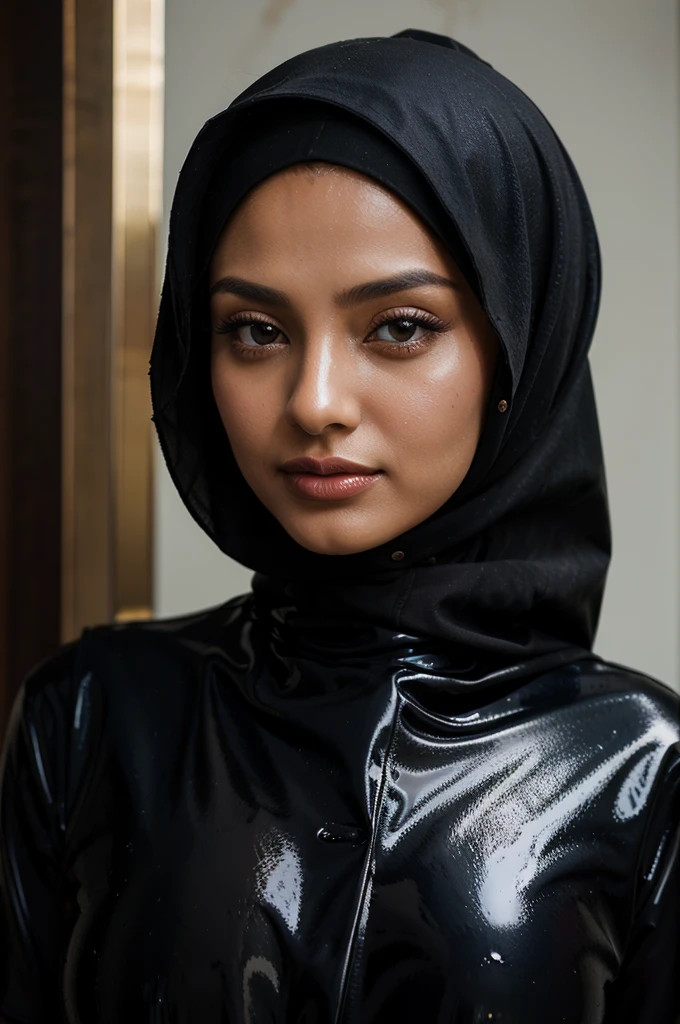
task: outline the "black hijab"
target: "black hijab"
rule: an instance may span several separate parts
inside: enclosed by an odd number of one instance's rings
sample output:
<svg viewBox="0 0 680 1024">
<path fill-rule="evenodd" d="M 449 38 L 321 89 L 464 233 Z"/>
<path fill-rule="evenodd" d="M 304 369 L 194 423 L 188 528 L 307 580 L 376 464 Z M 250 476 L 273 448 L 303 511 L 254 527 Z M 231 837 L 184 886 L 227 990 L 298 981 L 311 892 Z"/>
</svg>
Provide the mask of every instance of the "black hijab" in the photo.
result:
<svg viewBox="0 0 680 1024">
<path fill-rule="evenodd" d="M 265 75 L 204 126 L 192 146 L 179 177 L 171 213 L 167 266 L 150 369 L 154 419 L 164 457 L 179 493 L 194 518 L 223 551 L 256 571 L 255 587 L 338 617 L 368 620 L 399 633 L 441 641 L 462 667 L 452 689 L 506 683 L 589 655 L 596 629 L 610 552 L 610 534 L 602 453 L 587 353 L 596 322 L 600 287 L 599 249 L 588 202 L 572 162 L 545 118 L 521 91 L 465 47 L 445 37 L 409 30 L 394 37 L 349 40 L 302 53 Z M 213 244 L 238 201 L 263 178 L 294 162 L 323 158 L 368 173 L 400 195 L 447 244 L 480 300 L 499 337 L 503 350 L 478 450 L 462 486 L 434 516 L 385 545 L 351 556 L 318 555 L 299 546 L 255 497 L 236 466 L 210 390 L 206 269 Z"/>
</svg>

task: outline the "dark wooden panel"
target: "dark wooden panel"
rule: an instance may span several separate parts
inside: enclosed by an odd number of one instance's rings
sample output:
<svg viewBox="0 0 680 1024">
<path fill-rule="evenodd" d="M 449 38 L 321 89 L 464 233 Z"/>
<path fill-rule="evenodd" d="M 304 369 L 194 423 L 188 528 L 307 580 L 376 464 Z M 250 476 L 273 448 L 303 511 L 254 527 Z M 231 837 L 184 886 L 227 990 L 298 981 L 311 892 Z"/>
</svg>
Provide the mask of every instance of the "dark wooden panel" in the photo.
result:
<svg viewBox="0 0 680 1024">
<path fill-rule="evenodd" d="M 7 712 L 22 676 L 37 662 L 52 653 L 60 643 L 61 477 L 62 174 L 62 0 L 43 0 L 38 4 L 27 4 L 21 0 L 2 0 L 0 32 L 0 162 L 0 406 L 0 644 L 0 729 L 4 728 Z"/>
<path fill-rule="evenodd" d="M 64 257 L 63 418 L 63 428 L 62 640 L 76 639 L 84 627 L 108 621 L 113 617 L 113 549 L 112 466 L 113 448 L 111 416 L 112 307 L 113 60 L 113 0 L 64 0 L 65 20 Z"/>
<path fill-rule="evenodd" d="M 10 420 L 9 399 L 10 393 L 9 338 L 11 322 L 9 301 L 10 291 L 10 234 L 9 213 L 10 166 L 9 140 L 11 128 L 10 105 L 12 90 L 12 68 L 8 59 L 9 37 L 11 23 L 9 3 L 0 4 L 0 737 L 4 732 L 4 724 L 7 714 L 9 662 L 9 623 L 8 619 L 9 599 L 9 524 Z"/>
</svg>

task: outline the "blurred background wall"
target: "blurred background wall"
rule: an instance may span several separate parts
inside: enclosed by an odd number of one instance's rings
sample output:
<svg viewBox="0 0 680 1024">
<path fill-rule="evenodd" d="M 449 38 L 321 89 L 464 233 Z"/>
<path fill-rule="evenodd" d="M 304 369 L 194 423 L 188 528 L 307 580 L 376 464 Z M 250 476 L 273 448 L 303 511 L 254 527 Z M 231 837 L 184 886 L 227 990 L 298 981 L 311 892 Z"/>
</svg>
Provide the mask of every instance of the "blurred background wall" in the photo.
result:
<svg viewBox="0 0 680 1024">
<path fill-rule="evenodd" d="M 678 16 L 676 0 L 441 0 L 190 0 L 166 0 L 164 169 L 165 227 L 177 174 L 189 146 L 202 123 L 264 72 L 301 50 L 346 37 L 388 35 L 410 26 L 455 36 L 482 56 L 534 98 L 562 139 L 582 176 L 594 213 L 602 246 L 604 277 L 602 308 L 592 358 L 608 475 L 615 547 L 596 648 L 601 655 L 643 670 L 676 686 L 680 683 L 678 639 L 680 578 L 678 569 L 680 473 L 678 259 Z M 155 502 L 155 615 L 167 616 L 221 602 L 249 588 L 250 573 L 223 556 L 200 531 L 181 504 L 156 449 Z"/>
</svg>

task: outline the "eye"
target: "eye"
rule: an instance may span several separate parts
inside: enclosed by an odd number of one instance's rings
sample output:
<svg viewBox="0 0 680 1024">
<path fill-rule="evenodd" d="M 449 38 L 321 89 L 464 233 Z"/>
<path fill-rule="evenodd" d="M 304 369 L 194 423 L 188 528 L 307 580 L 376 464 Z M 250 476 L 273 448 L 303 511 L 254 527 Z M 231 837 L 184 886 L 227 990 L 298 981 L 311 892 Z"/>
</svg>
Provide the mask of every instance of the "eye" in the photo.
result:
<svg viewBox="0 0 680 1024">
<path fill-rule="evenodd" d="M 247 320 L 232 318 L 217 325 L 214 329 L 215 333 L 229 335 L 235 343 L 246 348 L 261 348 L 277 342 L 282 342 L 286 339 L 282 331 L 273 324 L 267 321 L 252 319 Z"/>
<path fill-rule="evenodd" d="M 281 334 L 281 331 L 272 324 L 261 322 L 253 322 L 248 325 L 243 325 L 235 331 L 235 337 L 243 344 L 247 346 L 262 346 L 276 342 Z"/>
<path fill-rule="evenodd" d="M 376 330 L 374 337 L 383 341 L 403 343 L 420 341 L 430 333 L 432 329 L 431 325 L 425 325 L 419 320 L 406 317 L 402 317 L 385 322 Z"/>
</svg>

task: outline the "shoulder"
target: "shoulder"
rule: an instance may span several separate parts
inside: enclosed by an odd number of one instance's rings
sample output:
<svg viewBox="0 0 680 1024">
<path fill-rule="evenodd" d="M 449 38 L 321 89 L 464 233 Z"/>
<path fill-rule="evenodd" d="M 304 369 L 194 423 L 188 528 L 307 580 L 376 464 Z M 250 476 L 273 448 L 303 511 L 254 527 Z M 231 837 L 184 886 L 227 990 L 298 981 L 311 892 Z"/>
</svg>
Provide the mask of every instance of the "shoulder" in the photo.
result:
<svg viewBox="0 0 680 1024">
<path fill-rule="evenodd" d="M 542 758 L 549 762 L 551 775 L 569 792 L 574 807 L 598 803 L 606 828 L 622 828 L 632 844 L 637 845 L 647 822 L 664 803 L 673 802 L 680 768 L 680 696 L 663 683 L 631 668 L 591 657 L 533 678 L 507 699 L 507 713 L 501 705 L 489 709 L 490 722 L 507 723 L 504 741 L 513 757 L 519 741 L 523 754 L 525 742 L 532 753 L 539 742 Z"/>
<path fill-rule="evenodd" d="M 78 778 L 91 773 L 92 765 L 106 747 L 110 752 L 138 733 L 142 743 L 164 717 L 179 720 L 198 690 L 194 683 L 214 650 L 225 651 L 234 643 L 250 613 L 249 595 L 243 595 L 218 606 L 171 618 L 102 625 L 84 629 L 79 638 L 63 645 L 52 655 L 36 665 L 24 678 L 15 697 L 3 746 L 0 773 L 6 791 L 13 779 L 31 777 L 50 803 L 55 792 L 67 799 L 71 787 L 75 800 Z"/>
<path fill-rule="evenodd" d="M 656 820 L 658 828 L 666 831 L 669 825 L 676 827 L 680 819 L 680 694 L 661 681 L 622 665 L 605 661 L 593 661 L 582 665 L 580 690 L 585 728 L 593 740 L 606 722 L 606 734 L 612 737 L 612 767 L 616 766 L 619 788 L 615 811 L 621 820 L 634 816 L 645 806 L 647 820 Z"/>
<path fill-rule="evenodd" d="M 176 657 L 183 651 L 190 652 L 195 656 L 206 654 L 216 645 L 224 644 L 228 645 L 238 637 L 239 631 L 251 615 L 252 594 L 248 593 L 233 598 L 224 603 L 179 616 L 102 625 L 84 630 L 81 641 L 88 655 L 95 657 L 99 651 L 105 651 L 108 657 L 123 656 L 127 653 L 142 657 L 148 655 Z"/>
<path fill-rule="evenodd" d="M 74 703 L 74 687 L 80 642 L 76 640 L 61 646 L 56 653 L 36 664 L 24 678 L 14 698 L 3 743 L 0 761 L 0 776 L 3 828 L 7 825 L 8 805 L 17 800 L 29 804 L 42 803 L 51 808 L 58 808 L 66 771 L 68 739 Z"/>
<path fill-rule="evenodd" d="M 97 625 L 84 629 L 71 657 L 80 686 L 95 687 L 106 695 L 108 701 L 119 701 L 133 694 L 140 696 L 150 690 L 157 698 L 162 690 L 168 696 L 177 683 L 190 681 L 208 660 L 219 651 L 229 654 L 240 641 L 244 626 L 250 621 L 251 595 L 246 593 L 219 605 L 174 617 Z M 41 667 L 40 685 L 48 689 L 57 685 L 61 674 L 61 652 Z"/>
<path fill-rule="evenodd" d="M 633 728 L 637 725 L 640 730 L 656 729 L 660 737 L 665 737 L 669 745 L 680 740 L 680 694 L 665 683 L 626 666 L 600 659 L 592 660 L 579 664 L 579 698 L 596 708 L 598 704 L 605 706 Z"/>
<path fill-rule="evenodd" d="M 600 659 L 594 659 L 577 664 L 578 678 L 576 703 L 584 731 L 594 741 L 600 733 L 610 738 L 612 750 L 619 750 L 622 762 L 645 765 L 650 776 L 663 775 L 665 768 L 678 758 L 680 751 L 680 694 L 661 681 L 626 666 Z"/>
<path fill-rule="evenodd" d="M 35 665 L 24 678 L 15 699 L 10 723 L 17 727 L 17 718 L 50 717 L 51 711 L 76 704 L 89 675 L 96 669 L 103 670 L 103 676 L 116 675 L 118 683 L 123 679 L 119 670 L 129 668 L 138 676 L 141 669 L 157 664 L 154 659 L 169 659 L 174 665 L 181 651 L 198 658 L 217 644 L 227 643 L 238 635 L 238 631 L 250 614 L 250 594 L 244 594 L 221 604 L 187 614 L 168 618 L 106 624 L 85 628 L 79 638 L 63 645 L 53 654 Z"/>
<path fill-rule="evenodd" d="M 80 640 L 75 640 L 61 646 L 55 653 L 37 663 L 27 674 L 21 684 L 15 697 L 8 725 L 8 735 L 15 733 L 23 725 L 32 726 L 42 719 L 58 719 L 60 710 L 69 704 L 72 698 L 73 681 L 80 648 Z"/>
</svg>

